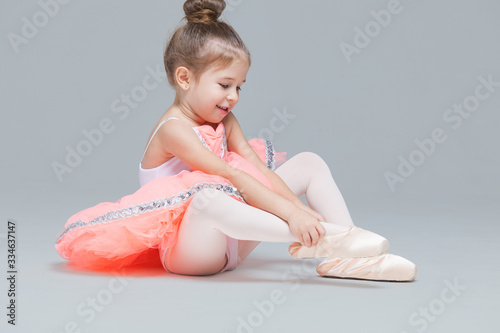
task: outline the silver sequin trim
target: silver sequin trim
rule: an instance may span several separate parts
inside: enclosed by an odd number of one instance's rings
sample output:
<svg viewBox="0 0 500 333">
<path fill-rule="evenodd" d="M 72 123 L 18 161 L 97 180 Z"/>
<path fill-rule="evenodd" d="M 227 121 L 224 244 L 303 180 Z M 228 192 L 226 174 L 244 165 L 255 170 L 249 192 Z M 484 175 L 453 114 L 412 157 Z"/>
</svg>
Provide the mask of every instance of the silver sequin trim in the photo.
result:
<svg viewBox="0 0 500 333">
<path fill-rule="evenodd" d="M 210 147 L 207 144 L 205 140 L 197 128 L 193 128 L 193 129 L 196 133 L 204 146 L 210 151 L 211 151 Z"/>
<path fill-rule="evenodd" d="M 148 202 L 115 211 L 108 212 L 108 213 L 97 217 L 92 220 L 87 222 L 80 220 L 72 223 L 65 228 L 57 238 L 56 243 L 66 234 L 72 230 L 83 227 L 93 225 L 113 222 L 133 216 L 140 215 L 147 212 L 159 209 L 164 209 L 176 205 L 189 199 L 202 189 L 206 188 L 210 188 L 222 191 L 229 195 L 233 195 L 239 198 L 244 202 L 246 202 L 235 187 L 218 183 L 200 183 L 192 187 L 188 190 L 179 194 L 166 198 Z"/>
<path fill-rule="evenodd" d="M 225 126 L 223 126 L 223 140 L 220 154 L 220 158 L 224 159 L 228 152 L 227 147 L 227 141 L 226 137 Z"/>
<path fill-rule="evenodd" d="M 274 171 L 275 169 L 275 155 L 274 146 L 272 142 L 268 140 L 265 141 L 266 147 L 266 156 L 267 166 L 270 170 Z"/>
</svg>

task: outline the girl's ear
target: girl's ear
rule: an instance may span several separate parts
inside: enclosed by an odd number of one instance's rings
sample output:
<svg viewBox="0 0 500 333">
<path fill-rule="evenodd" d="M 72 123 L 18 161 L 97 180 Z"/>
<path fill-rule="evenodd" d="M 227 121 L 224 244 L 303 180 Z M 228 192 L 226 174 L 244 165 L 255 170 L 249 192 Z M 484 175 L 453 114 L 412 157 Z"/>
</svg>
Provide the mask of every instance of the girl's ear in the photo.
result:
<svg viewBox="0 0 500 333">
<path fill-rule="evenodd" d="M 188 90 L 190 86 L 191 71 L 188 68 L 181 66 L 177 68 L 175 75 L 176 81 L 180 88 L 184 90 Z"/>
</svg>

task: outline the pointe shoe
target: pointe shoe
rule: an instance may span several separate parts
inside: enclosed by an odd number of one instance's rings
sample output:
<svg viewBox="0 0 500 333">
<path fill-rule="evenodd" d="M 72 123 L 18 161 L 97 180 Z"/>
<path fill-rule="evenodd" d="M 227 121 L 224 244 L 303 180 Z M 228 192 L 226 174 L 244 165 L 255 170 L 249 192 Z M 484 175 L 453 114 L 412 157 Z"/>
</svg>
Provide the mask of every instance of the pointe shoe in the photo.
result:
<svg viewBox="0 0 500 333">
<path fill-rule="evenodd" d="M 299 242 L 295 242 L 290 245 L 288 249 L 291 256 L 298 259 L 330 257 L 343 258 L 368 257 L 377 256 L 388 252 L 389 247 L 389 243 L 387 239 L 377 234 L 352 225 L 347 231 L 342 233 L 324 236 L 322 240 L 318 242 L 316 246 L 308 247 L 304 246 Z"/>
<path fill-rule="evenodd" d="M 317 269 L 317 273 L 321 276 L 326 277 L 349 278 L 368 280 L 385 281 L 412 281 L 416 279 L 417 275 L 417 266 L 410 261 L 399 256 L 391 254 L 385 254 L 379 256 L 363 258 L 348 258 L 344 259 L 336 258 L 329 258 L 318 264 Z"/>
</svg>

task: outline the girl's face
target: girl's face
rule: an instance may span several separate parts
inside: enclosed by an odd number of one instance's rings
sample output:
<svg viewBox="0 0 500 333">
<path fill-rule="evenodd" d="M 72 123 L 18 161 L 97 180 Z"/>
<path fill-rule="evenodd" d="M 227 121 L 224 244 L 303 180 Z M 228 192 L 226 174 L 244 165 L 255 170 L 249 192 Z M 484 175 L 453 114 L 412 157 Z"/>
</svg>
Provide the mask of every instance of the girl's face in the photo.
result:
<svg viewBox="0 0 500 333">
<path fill-rule="evenodd" d="M 201 75 L 198 82 L 192 85 L 185 96 L 185 100 L 191 111 L 207 122 L 214 123 L 218 123 L 234 108 L 238 101 L 240 88 L 246 80 L 246 76 L 249 69 L 248 61 L 242 59 L 238 59 L 226 68 L 217 70 L 210 68 Z"/>
</svg>

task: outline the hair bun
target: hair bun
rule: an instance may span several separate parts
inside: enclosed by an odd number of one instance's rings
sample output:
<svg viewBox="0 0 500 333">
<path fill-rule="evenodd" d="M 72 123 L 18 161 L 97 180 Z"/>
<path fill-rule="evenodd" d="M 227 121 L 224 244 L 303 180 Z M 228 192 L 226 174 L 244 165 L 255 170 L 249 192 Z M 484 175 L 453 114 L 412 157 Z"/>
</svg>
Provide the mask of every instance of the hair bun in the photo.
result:
<svg viewBox="0 0 500 333">
<path fill-rule="evenodd" d="M 225 0 L 187 0 L 184 4 L 183 8 L 187 18 L 188 23 L 207 23 L 218 22 L 218 19 L 224 10 L 226 6 Z"/>
</svg>

